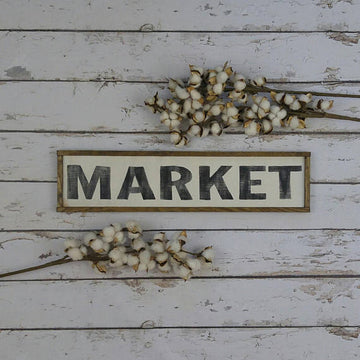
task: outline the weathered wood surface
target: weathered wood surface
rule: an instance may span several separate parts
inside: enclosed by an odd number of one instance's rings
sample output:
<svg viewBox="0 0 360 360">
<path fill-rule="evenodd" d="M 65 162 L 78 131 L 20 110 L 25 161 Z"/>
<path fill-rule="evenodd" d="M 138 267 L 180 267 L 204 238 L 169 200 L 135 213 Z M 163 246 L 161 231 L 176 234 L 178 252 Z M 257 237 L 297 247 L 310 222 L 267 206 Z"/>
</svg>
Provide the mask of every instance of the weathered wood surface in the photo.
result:
<svg viewBox="0 0 360 360">
<path fill-rule="evenodd" d="M 145 99 L 159 91 L 164 98 L 170 97 L 165 84 L 84 82 L 0 82 L 0 130 L 47 131 L 133 132 L 145 131 L 150 132 L 165 132 L 166 128 L 160 124 L 158 114 L 154 115 L 143 105 Z M 360 132 L 360 122 L 347 121 L 328 119 L 307 119 L 307 128 L 299 132 Z M 321 85 L 320 84 L 271 84 L 274 88 L 285 89 L 327 92 L 334 91 L 347 94 L 360 94 L 360 87 L 358 83 L 352 83 L 332 85 L 328 84 Z M 332 111 L 344 115 L 360 117 L 359 99 L 336 98 Z M 276 132 L 288 132 L 290 131 L 281 129 Z M 183 76 L 187 76 L 184 70 Z"/>
<path fill-rule="evenodd" d="M 360 326 L 359 304 L 360 292 L 360 279 L 193 279 L 189 282 L 179 279 L 146 279 L 108 280 L 57 281 L 1 282 L 0 287 L 1 306 L 0 310 L 1 328 L 53 328 L 72 327 L 76 328 L 93 327 L 140 327 L 149 322 L 155 327 L 238 326 Z"/>
<path fill-rule="evenodd" d="M 357 15 L 360 11 L 360 3 L 355 0 L 338 1 L 334 0 L 321 0 L 281 2 L 269 2 L 265 0 L 257 0 L 252 2 L 235 0 L 220 2 L 216 0 L 203 1 L 171 2 L 165 0 L 141 1 L 98 1 L 87 1 L 81 0 L 61 2 L 54 1 L 34 0 L 30 2 L 23 0 L 3 0 L 1 4 L 2 10 L 0 16 L 1 29 L 44 29 L 127 30 L 154 31 L 158 30 L 243 31 L 322 31 L 326 30 L 345 31 L 355 31 L 360 29 Z"/>
<path fill-rule="evenodd" d="M 99 229 L 111 221 L 138 219 L 145 229 L 191 229 L 189 247 L 195 249 L 213 243 L 217 256 L 214 267 L 187 283 L 159 273 L 137 274 L 127 270 L 109 272 L 108 281 L 93 272 L 89 264 L 69 264 L 0 281 L 0 336 L 1 360 L 40 359 L 72 357 L 80 360 L 89 358 L 160 359 L 311 359 L 357 359 L 360 351 L 359 334 L 359 176 L 358 137 L 360 123 L 320 119 L 308 120 L 308 128 L 289 135 L 284 131 L 268 137 L 248 138 L 243 135 L 228 135 L 221 138 L 193 139 L 190 150 L 312 151 L 311 213 L 307 214 L 198 213 L 71 214 L 56 214 L 56 184 L 52 183 L 56 175 L 55 150 L 60 149 L 169 150 L 168 137 L 156 117 L 144 108 L 143 99 L 159 90 L 163 93 L 166 77 L 186 77 L 189 62 L 210 67 L 230 60 L 234 68 L 247 76 L 266 75 L 270 81 L 283 82 L 277 87 L 351 93 L 359 93 L 359 1 L 322 0 L 289 2 L 247 1 L 192 1 L 180 3 L 162 0 L 147 1 L 81 0 L 63 2 L 36 0 L 2 0 L 0 6 L 0 120 L 1 144 L 0 273 L 42 263 L 62 255 L 65 236 L 83 234 L 85 229 Z M 336 99 L 333 112 L 359 117 L 359 99 Z M 131 329 L 86 329 L 86 327 L 135 327 Z M 138 329 L 142 327 L 172 327 L 168 329 Z M 289 84 L 285 82 L 305 82 L 309 84 Z M 208 329 L 186 327 L 216 327 Z M 322 184 L 330 182 L 347 184 Z"/>
<path fill-rule="evenodd" d="M 130 213 L 78 213 L 68 214 L 55 212 L 56 204 L 56 183 L 34 183 L 0 182 L 0 193 L 4 195 L 2 199 L 3 207 L 0 212 L 0 227 L 5 230 L 58 229 L 99 229 L 107 224 L 121 220 L 126 221 L 136 218 L 145 229 L 298 229 L 321 229 L 326 228 L 337 229 L 357 229 L 359 224 L 360 198 L 360 185 L 338 184 L 334 185 L 324 184 L 311 184 L 311 213 L 305 213 L 205 213 L 179 213 L 146 213 L 142 212 Z"/>
<path fill-rule="evenodd" d="M 0 38 L 0 48 L 6 48 L 0 59 L 0 78 L 16 80 L 75 80 L 106 79 L 148 81 L 164 80 L 168 77 L 182 77 L 188 70 L 188 63 L 213 67 L 230 60 L 232 65 L 246 76 L 264 75 L 270 80 L 295 81 L 360 80 L 360 68 L 357 63 L 359 50 L 358 33 L 345 33 L 340 38 L 331 33 L 195 33 L 156 33 L 108 32 L 4 32 Z"/>
<path fill-rule="evenodd" d="M 236 277 L 251 276 L 262 277 L 297 276 L 360 275 L 360 250 L 358 244 L 360 240 L 360 232 L 348 230 L 313 230 L 247 231 L 243 230 L 233 231 L 188 231 L 188 240 L 187 248 L 191 251 L 198 251 L 208 245 L 213 245 L 216 252 L 216 259 L 213 267 L 195 274 L 201 277 Z M 32 232 L 0 232 L 0 273 L 37 265 L 60 258 L 64 255 L 64 240 L 69 237 L 83 238 L 84 232 L 69 232 L 36 231 Z M 136 272 L 126 267 L 114 270 L 110 268 L 108 274 L 104 275 L 94 271 L 89 263 L 82 263 L 76 262 L 2 279 L 5 280 L 50 279 L 74 279 L 115 277 L 119 278 L 158 277 L 173 277 L 174 274 L 165 274 L 158 271 L 149 273 Z M 144 232 L 144 240 L 151 240 L 153 232 Z M 166 233 L 170 239 L 174 232 L 170 231 Z"/>
<path fill-rule="evenodd" d="M 15 133 L 2 133 L 0 137 L 3 149 L 2 154 L 4 159 L 0 174 L 0 180 L 56 181 L 56 151 L 62 149 L 67 150 L 124 150 L 145 151 L 177 149 L 171 144 L 168 134 L 155 134 L 151 135 L 143 134 L 71 134 L 57 133 L 53 134 Z M 360 160 L 357 155 L 359 147 L 359 135 L 355 134 L 351 135 L 341 134 L 330 137 L 326 135 L 299 135 L 295 134 L 269 135 L 258 137 L 249 137 L 242 134 L 227 134 L 220 137 L 209 137 L 205 139 L 193 138 L 186 150 L 200 150 L 205 151 L 213 149 L 217 151 L 290 151 L 309 151 L 316 155 L 311 160 L 311 182 L 328 182 L 359 183 L 360 175 Z"/>
<path fill-rule="evenodd" d="M 355 327 L 338 328 L 333 326 L 328 328 L 252 329 L 139 329 L 84 330 L 80 331 L 73 330 L 5 331 L 0 332 L 0 345 L 2 349 L 2 360 L 29 359 L 48 360 L 50 352 L 58 358 L 65 358 L 71 356 L 79 360 L 84 360 L 96 358 L 105 358 L 111 360 L 118 360 L 120 355 L 128 360 L 133 359 L 141 360 L 156 359 L 162 360 L 173 359 L 206 360 L 235 359 L 239 355 L 243 359 L 261 360 L 265 359 L 292 360 L 304 359 L 311 360 L 325 359 L 332 360 L 338 360 L 345 357 L 349 360 L 357 359 L 360 349 L 359 328 Z"/>
</svg>

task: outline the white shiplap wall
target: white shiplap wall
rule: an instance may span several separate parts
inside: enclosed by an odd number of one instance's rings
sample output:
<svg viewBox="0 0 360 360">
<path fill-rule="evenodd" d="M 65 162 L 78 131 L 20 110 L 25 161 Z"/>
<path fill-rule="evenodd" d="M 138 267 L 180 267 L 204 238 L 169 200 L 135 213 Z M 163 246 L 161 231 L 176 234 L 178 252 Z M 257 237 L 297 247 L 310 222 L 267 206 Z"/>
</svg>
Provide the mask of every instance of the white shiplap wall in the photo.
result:
<svg viewBox="0 0 360 360">
<path fill-rule="evenodd" d="M 0 282 L 0 360 L 92 359 L 97 358 L 120 359 L 357 359 L 360 352 L 360 239 L 359 226 L 360 194 L 359 123 L 320 119 L 310 120 L 306 130 L 292 133 L 283 130 L 269 136 L 250 138 L 235 132 L 219 138 L 196 139 L 191 142 L 190 150 L 312 151 L 310 214 L 249 213 L 199 213 L 103 214 L 99 213 L 73 214 L 56 213 L 56 149 L 160 150 L 169 149 L 168 137 L 156 118 L 142 106 L 144 98 L 165 88 L 165 77 L 185 77 L 188 62 L 210 67 L 230 60 L 233 67 L 248 76 L 265 75 L 279 87 L 360 94 L 360 30 L 359 26 L 360 4 L 359 0 L 241 1 L 114 1 L 0 0 L 0 128 L 1 146 L 0 273 L 37 264 L 62 256 L 64 237 L 81 235 L 86 229 L 97 229 L 114 220 L 124 221 L 136 216 L 151 237 L 152 231 L 188 229 L 193 249 L 213 243 L 217 256 L 214 268 L 187 282 L 157 273 L 145 275 L 123 270 L 103 276 L 94 273 L 88 264 L 71 264 L 5 279 Z M 334 111 L 360 117 L 359 99 L 336 99 Z"/>
</svg>

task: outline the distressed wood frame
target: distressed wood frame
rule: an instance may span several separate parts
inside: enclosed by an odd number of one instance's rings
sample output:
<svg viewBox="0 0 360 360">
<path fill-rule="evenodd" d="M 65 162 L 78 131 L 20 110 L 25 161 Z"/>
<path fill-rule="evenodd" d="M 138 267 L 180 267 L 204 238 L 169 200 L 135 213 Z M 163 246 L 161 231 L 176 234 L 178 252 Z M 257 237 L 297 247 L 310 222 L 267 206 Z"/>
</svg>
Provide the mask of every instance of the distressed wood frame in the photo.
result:
<svg viewBox="0 0 360 360">
<path fill-rule="evenodd" d="M 182 152 L 168 151 L 112 151 L 90 150 L 57 150 L 57 211 L 70 213 L 75 212 L 310 212 L 310 164 L 311 152 L 222 152 L 186 151 Z M 63 157 L 72 155 L 93 156 L 117 156 L 121 155 L 128 156 L 177 156 L 181 157 L 188 156 L 219 157 L 227 156 L 242 157 L 305 157 L 304 176 L 304 207 L 208 207 L 65 207 L 63 204 Z"/>
</svg>

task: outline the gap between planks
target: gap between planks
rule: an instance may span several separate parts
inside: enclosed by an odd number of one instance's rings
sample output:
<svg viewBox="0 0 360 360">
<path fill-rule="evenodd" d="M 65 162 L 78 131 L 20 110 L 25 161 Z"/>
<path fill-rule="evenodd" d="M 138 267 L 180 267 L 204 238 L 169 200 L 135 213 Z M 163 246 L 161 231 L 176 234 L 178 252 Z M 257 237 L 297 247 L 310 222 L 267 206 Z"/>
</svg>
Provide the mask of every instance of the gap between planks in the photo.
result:
<svg viewBox="0 0 360 360">
<path fill-rule="evenodd" d="M 173 329 L 316 329 L 349 328 L 356 328 L 360 327 L 360 325 L 348 326 L 317 325 L 305 325 L 293 326 L 289 325 L 260 326 L 234 326 L 228 325 L 230 326 L 179 326 L 157 327 L 158 326 L 150 327 L 57 327 L 53 328 L 49 327 L 29 328 L 0 328 L 0 332 L 3 331 L 16 331 L 20 332 L 25 331 L 69 331 L 96 330 L 148 330 Z"/>
</svg>

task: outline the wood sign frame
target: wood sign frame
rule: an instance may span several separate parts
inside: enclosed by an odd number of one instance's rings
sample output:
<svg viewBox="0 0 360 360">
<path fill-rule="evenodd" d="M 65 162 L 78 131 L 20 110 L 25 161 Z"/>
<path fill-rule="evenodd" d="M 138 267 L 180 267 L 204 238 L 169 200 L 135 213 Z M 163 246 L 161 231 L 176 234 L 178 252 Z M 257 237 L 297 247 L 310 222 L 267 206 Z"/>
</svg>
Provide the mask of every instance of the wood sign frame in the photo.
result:
<svg viewBox="0 0 360 360">
<path fill-rule="evenodd" d="M 58 200 L 57 211 L 64 212 L 130 212 L 138 211 L 140 212 L 157 211 L 161 211 L 165 212 L 172 211 L 180 212 L 189 211 L 210 211 L 215 212 L 219 211 L 260 212 L 310 212 L 310 152 L 183 152 L 161 151 L 91 151 L 63 150 L 57 152 L 58 163 L 57 166 L 58 171 L 57 178 L 57 196 Z M 236 200 L 244 198 L 239 195 L 239 198 L 233 197 L 225 200 L 221 192 L 227 191 L 225 182 L 222 176 L 225 176 L 225 171 L 215 178 L 221 182 L 214 184 L 215 175 L 219 175 L 214 169 L 209 170 L 211 166 L 199 166 L 199 171 L 208 171 L 204 181 L 199 180 L 198 188 L 201 194 L 201 185 L 206 181 L 207 189 L 204 193 L 210 196 L 210 191 L 217 196 L 217 203 L 222 202 L 220 206 L 216 205 L 208 206 L 184 206 L 183 202 L 181 206 L 176 206 L 176 201 L 181 202 L 182 198 L 176 200 L 162 197 L 165 192 L 161 192 L 161 200 L 155 200 L 159 202 L 166 200 L 170 200 L 166 204 L 171 202 L 170 206 L 164 206 L 160 205 L 152 206 L 139 205 L 140 200 L 146 201 L 147 200 L 141 191 L 142 199 L 140 199 L 140 194 L 131 194 L 138 191 L 141 185 L 138 181 L 136 174 L 132 173 L 130 188 L 130 194 L 132 198 L 136 198 L 137 204 L 132 204 L 131 198 L 129 201 L 129 190 L 126 197 L 119 197 L 124 188 L 124 184 L 129 174 L 130 167 L 135 169 L 129 161 L 139 164 L 140 157 L 144 157 L 144 163 L 150 163 L 156 158 L 159 162 L 171 159 L 174 164 L 179 163 L 190 162 L 208 165 L 214 163 L 219 163 L 221 158 L 228 159 L 228 162 L 233 163 L 235 158 L 240 158 L 245 161 L 247 166 L 239 166 L 239 176 L 240 188 L 239 192 L 241 195 L 241 190 L 246 188 L 250 196 L 258 196 L 254 201 L 259 203 L 259 195 L 264 195 L 260 193 L 252 193 L 251 186 L 255 189 L 257 185 L 263 186 L 261 179 L 252 179 L 250 175 L 258 177 L 267 173 L 274 183 L 277 178 L 277 187 L 281 187 L 278 192 L 278 197 L 284 199 L 284 203 L 296 200 L 292 199 L 290 191 L 290 198 L 283 195 L 281 186 L 284 187 L 284 179 L 287 178 L 289 190 L 290 189 L 290 177 L 294 176 L 298 185 L 297 187 L 300 195 L 296 195 L 298 204 L 295 206 L 290 205 L 280 206 L 271 206 L 268 204 L 265 206 L 231 206 L 228 200 Z M 118 201 L 118 199 L 125 199 L 126 206 L 115 206 L 111 204 L 104 206 L 104 197 L 101 196 L 103 189 L 100 181 L 104 180 L 110 190 L 110 169 L 109 172 L 109 179 L 102 179 L 99 174 L 92 185 L 93 177 L 91 175 L 91 182 L 88 181 L 90 174 L 95 175 L 95 171 L 98 166 L 91 165 L 93 170 L 86 177 L 81 166 L 89 166 L 80 160 L 82 157 L 90 162 L 94 160 L 94 157 L 101 159 L 109 165 L 113 161 L 114 172 L 119 171 L 119 167 L 114 163 L 127 159 L 126 169 L 122 169 L 121 175 L 125 177 L 120 193 L 116 200 L 106 197 L 111 202 Z M 88 197 L 84 198 L 85 195 L 84 184 L 89 188 L 90 183 L 93 198 L 96 187 L 99 199 L 92 204 L 88 204 L 94 199 Z M 81 173 L 77 172 L 75 177 L 73 172 L 67 177 L 67 181 L 63 181 L 68 169 L 80 169 Z M 167 178 L 171 178 L 170 191 L 172 197 L 172 188 L 176 182 L 171 179 L 172 174 L 167 171 Z M 78 190 L 79 184 L 79 180 L 83 191 L 83 199 L 79 200 Z M 258 166 L 261 158 L 268 166 Z M 244 177 L 245 169 L 252 169 L 247 172 L 246 182 L 244 184 Z M 178 192 L 174 191 L 174 195 L 181 197 L 180 190 L 176 185 Z M 290 166 L 291 161 L 302 165 L 298 166 Z M 277 166 L 269 166 L 272 158 Z M 221 168 L 236 168 L 231 166 L 220 166 L 218 170 Z M 280 169 L 291 169 L 281 174 Z M 206 204 L 203 198 L 195 200 Z M 160 166 L 161 170 L 172 166 Z M 133 187 L 134 179 L 137 183 L 138 187 Z M 82 204 L 78 206 L 77 203 L 82 201 L 88 205 Z M 82 165 L 67 165 L 74 162 Z M 249 165 L 253 161 L 255 168 Z M 162 173 L 160 181 L 164 183 Z M 147 177 L 145 184 L 149 185 Z M 74 191 L 78 197 L 73 197 Z M 245 197 L 248 204 L 249 197 Z M 213 200 L 206 197 L 205 200 Z M 281 166 L 282 162 L 287 165 Z M 227 200 L 230 206 L 227 206 Z M 154 168 L 154 164 L 150 168 Z M 190 166 L 198 166 L 194 164 Z M 101 168 L 109 168 L 99 166 Z M 155 199 L 154 195 L 151 199 Z M 127 169 L 127 174 L 124 175 Z"/>
</svg>

